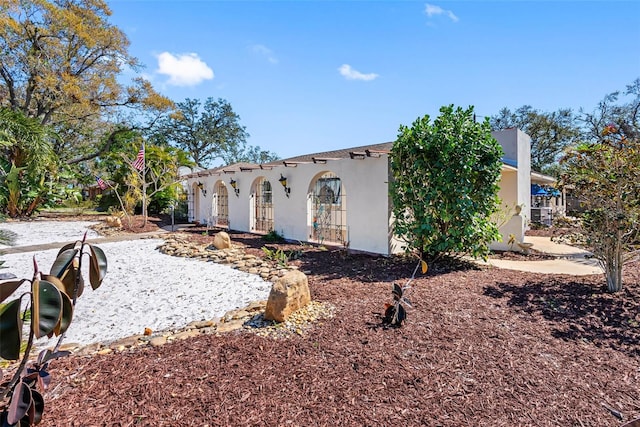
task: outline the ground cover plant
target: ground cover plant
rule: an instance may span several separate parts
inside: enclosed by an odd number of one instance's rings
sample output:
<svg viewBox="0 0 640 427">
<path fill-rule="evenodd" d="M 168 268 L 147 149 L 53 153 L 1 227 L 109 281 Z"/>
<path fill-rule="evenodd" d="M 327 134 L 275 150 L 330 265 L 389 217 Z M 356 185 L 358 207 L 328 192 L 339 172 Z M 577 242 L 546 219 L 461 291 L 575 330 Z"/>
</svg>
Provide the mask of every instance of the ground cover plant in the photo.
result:
<svg viewBox="0 0 640 427">
<path fill-rule="evenodd" d="M 74 356 L 57 361 L 51 372 L 57 380 L 48 397 L 52 402 L 43 426 L 111 425 L 207 425 L 211 426 L 296 425 L 314 426 L 327 425 L 526 426 L 619 426 L 640 416 L 640 370 L 640 266 L 636 263 L 625 270 L 625 288 L 615 295 L 606 292 L 601 275 L 586 276 L 544 275 L 459 264 L 454 268 L 431 264 L 427 275 L 417 275 L 410 287 L 412 308 L 402 328 L 383 328 L 380 322 L 393 283 L 406 283 L 415 269 L 415 258 L 382 258 L 307 245 L 302 256 L 289 262 L 307 273 L 313 300 L 332 303 L 337 309 L 335 317 L 315 325 L 304 337 L 276 339 L 247 334 L 204 335 L 158 347 L 93 356 Z M 232 241 L 254 255 L 263 254 L 264 241 L 258 236 L 231 232 Z M 209 245 L 213 237 L 194 227 L 190 239 Z M 286 251 L 301 248 L 298 243 L 283 243 L 271 246 Z M 93 404 L 83 404 L 88 395 Z"/>
</svg>

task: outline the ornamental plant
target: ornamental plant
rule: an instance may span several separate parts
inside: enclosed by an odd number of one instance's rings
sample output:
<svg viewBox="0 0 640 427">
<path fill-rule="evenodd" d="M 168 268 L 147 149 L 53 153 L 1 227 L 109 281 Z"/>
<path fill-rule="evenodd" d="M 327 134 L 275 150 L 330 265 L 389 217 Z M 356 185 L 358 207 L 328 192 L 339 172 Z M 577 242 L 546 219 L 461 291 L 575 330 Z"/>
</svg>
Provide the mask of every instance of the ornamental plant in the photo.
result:
<svg viewBox="0 0 640 427">
<path fill-rule="evenodd" d="M 64 335 L 72 320 L 74 308 L 78 297 L 82 295 L 85 283 L 82 274 L 83 259 L 88 259 L 89 283 L 94 290 L 100 286 L 106 274 L 107 268 L 107 258 L 100 248 L 86 243 L 86 232 L 83 239 L 63 246 L 59 251 L 55 261 L 48 274 L 40 270 L 34 257 L 34 273 L 32 279 L 11 280 L 0 282 L 0 304 L 16 291 L 25 282 L 30 283 L 30 290 L 0 307 L 0 359 L 20 362 L 9 380 L 5 381 L 2 370 L 0 373 L 0 426 L 32 426 L 40 423 L 44 409 L 43 393 L 50 381 L 48 370 L 49 362 L 70 353 L 66 351 L 59 351 Z M 57 335 L 58 339 L 53 350 L 42 350 L 34 362 L 28 365 L 29 355 L 34 343 L 34 338 L 46 337 L 51 338 Z M 29 324 L 28 335 L 25 346 L 23 338 L 23 324 L 26 320 Z"/>
<path fill-rule="evenodd" d="M 406 251 L 417 251 L 420 258 L 435 261 L 445 255 L 458 255 L 467 253 L 475 257 L 486 257 L 489 252 L 489 243 L 500 238 L 497 226 L 491 221 L 491 217 L 499 208 L 498 186 L 501 170 L 502 146 L 492 137 L 488 117 L 483 123 L 476 123 L 472 106 L 465 110 L 451 106 L 441 107 L 439 116 L 432 122 L 428 115 L 414 121 L 411 127 L 400 126 L 398 137 L 391 150 L 391 170 L 393 175 L 389 193 L 393 203 L 394 224 L 394 234 L 406 242 Z"/>
<path fill-rule="evenodd" d="M 401 327 L 407 317 L 405 305 L 412 308 L 412 305 L 406 294 L 410 288 L 410 284 L 414 279 L 419 267 L 422 267 L 422 273 L 425 274 L 428 269 L 427 263 L 421 260 L 420 261 L 414 270 L 412 275 L 405 285 L 401 286 L 395 283 L 393 284 L 392 289 L 393 302 L 385 304 L 385 312 L 382 321 L 383 325 L 386 325 L 394 327 Z"/>
<path fill-rule="evenodd" d="M 622 274 L 624 265 L 640 258 L 640 169 L 640 141 L 636 132 L 625 133 L 622 126 L 611 123 L 603 128 L 599 141 L 581 143 L 565 155 L 561 162 L 565 169 L 562 179 L 562 184 L 571 190 L 577 196 L 585 210 L 582 219 L 582 227 L 586 236 L 586 244 L 604 269 L 608 291 L 614 293 L 622 290 L 623 284 Z"/>
</svg>

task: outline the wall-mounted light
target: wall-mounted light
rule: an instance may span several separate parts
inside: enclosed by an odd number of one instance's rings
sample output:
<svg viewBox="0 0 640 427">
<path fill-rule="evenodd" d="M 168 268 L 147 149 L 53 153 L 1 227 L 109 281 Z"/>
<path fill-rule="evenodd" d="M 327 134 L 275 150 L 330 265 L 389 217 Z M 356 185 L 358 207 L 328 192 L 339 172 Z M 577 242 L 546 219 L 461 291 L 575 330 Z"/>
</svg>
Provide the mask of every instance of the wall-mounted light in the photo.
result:
<svg viewBox="0 0 640 427">
<path fill-rule="evenodd" d="M 235 193 L 236 196 L 239 197 L 239 193 L 240 191 L 238 187 L 237 189 L 237 181 L 233 179 L 231 179 L 229 183 L 233 189 Z"/>
<path fill-rule="evenodd" d="M 205 196 L 206 198 L 206 194 L 207 192 L 205 188 L 204 189 L 204 184 L 202 182 L 198 182 L 196 185 L 201 191 L 204 197 Z"/>
<path fill-rule="evenodd" d="M 291 189 L 291 188 L 287 186 L 287 178 L 285 177 L 281 174 L 281 176 L 279 179 L 279 181 L 284 188 L 285 193 L 287 197 L 289 197 Z"/>
</svg>

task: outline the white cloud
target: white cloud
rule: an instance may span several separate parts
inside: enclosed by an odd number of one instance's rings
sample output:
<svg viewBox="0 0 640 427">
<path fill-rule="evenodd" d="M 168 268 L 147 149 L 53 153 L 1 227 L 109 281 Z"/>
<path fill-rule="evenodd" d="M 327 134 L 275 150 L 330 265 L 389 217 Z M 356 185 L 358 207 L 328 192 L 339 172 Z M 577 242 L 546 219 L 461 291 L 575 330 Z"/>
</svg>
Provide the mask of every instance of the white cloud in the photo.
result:
<svg viewBox="0 0 640 427">
<path fill-rule="evenodd" d="M 277 64 L 278 60 L 275 56 L 272 50 L 265 46 L 260 44 L 256 44 L 256 45 L 251 46 L 251 50 L 256 54 L 260 55 L 266 58 L 269 62 L 273 64 Z"/>
<path fill-rule="evenodd" d="M 425 14 L 430 18 L 437 15 L 445 15 L 454 22 L 458 22 L 459 18 L 450 10 L 443 9 L 439 6 L 430 4 L 426 4 L 425 9 Z"/>
<path fill-rule="evenodd" d="M 177 86 L 193 86 L 198 84 L 205 80 L 209 80 L 214 78 L 214 74 L 212 69 L 194 53 L 189 53 L 174 55 L 168 52 L 164 52 L 157 55 L 158 65 L 157 73 L 169 76 L 167 84 Z"/>
<path fill-rule="evenodd" d="M 345 77 L 348 80 L 355 80 L 370 81 L 376 79 L 380 75 L 373 73 L 369 73 L 365 74 L 358 71 L 354 69 L 348 64 L 342 64 L 338 69 L 341 75 Z"/>
</svg>

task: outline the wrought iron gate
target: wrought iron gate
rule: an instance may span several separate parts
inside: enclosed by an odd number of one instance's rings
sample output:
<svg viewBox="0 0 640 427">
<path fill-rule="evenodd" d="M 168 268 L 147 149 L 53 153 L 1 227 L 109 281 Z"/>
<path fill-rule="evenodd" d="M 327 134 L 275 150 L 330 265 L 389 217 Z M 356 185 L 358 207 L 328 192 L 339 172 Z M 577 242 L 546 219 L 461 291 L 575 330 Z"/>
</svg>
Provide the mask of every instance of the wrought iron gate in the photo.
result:
<svg viewBox="0 0 640 427">
<path fill-rule="evenodd" d="M 321 243 L 335 243 L 344 245 L 348 244 L 347 228 L 346 223 L 346 196 L 340 178 L 332 173 L 325 173 L 316 180 L 309 195 L 310 222 L 309 227 L 309 240 Z"/>
<path fill-rule="evenodd" d="M 274 230 L 274 218 L 272 194 L 272 188 L 270 182 L 263 177 L 260 177 L 255 183 L 251 197 L 253 210 L 252 214 L 253 218 L 252 225 L 252 231 L 259 233 L 267 233 L 272 230 Z"/>
</svg>

